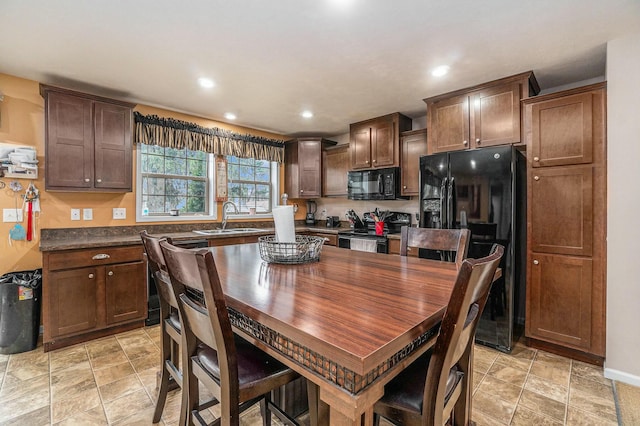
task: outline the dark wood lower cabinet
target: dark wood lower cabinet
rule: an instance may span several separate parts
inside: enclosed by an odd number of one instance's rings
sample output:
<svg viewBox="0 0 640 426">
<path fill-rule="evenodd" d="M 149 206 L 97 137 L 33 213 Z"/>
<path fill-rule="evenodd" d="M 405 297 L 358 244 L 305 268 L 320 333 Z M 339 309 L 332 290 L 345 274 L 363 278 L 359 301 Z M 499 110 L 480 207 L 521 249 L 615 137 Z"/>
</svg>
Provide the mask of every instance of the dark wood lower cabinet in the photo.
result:
<svg viewBox="0 0 640 426">
<path fill-rule="evenodd" d="M 49 282 L 54 283 L 49 290 L 49 296 L 46 301 L 50 313 L 48 319 L 45 323 L 45 328 L 51 338 L 83 332 L 95 328 L 97 324 L 97 301 L 98 297 L 97 268 L 93 267 L 87 267 L 53 272 L 49 274 Z"/>
<path fill-rule="evenodd" d="M 587 350 L 591 348 L 592 314 L 592 288 L 593 266 L 591 258 L 537 253 L 532 253 L 531 270 L 531 278 L 528 294 L 526 310 L 530 312 L 529 320 L 526 324 L 527 335 L 550 341 L 557 342 L 576 349 Z"/>
<path fill-rule="evenodd" d="M 114 324 L 147 317 L 146 286 L 135 285 L 137 283 L 144 282 L 146 276 L 144 266 L 142 261 L 133 263 L 112 265 L 106 268 L 105 286 L 106 304 L 106 320 L 107 324 Z"/>
<path fill-rule="evenodd" d="M 62 347 L 99 337 L 123 331 L 130 328 L 143 326 L 147 313 L 147 304 L 146 263 L 143 257 L 143 247 L 139 246 L 48 252 L 43 253 L 43 319 L 44 333 L 43 340 L 45 351 Z"/>
</svg>

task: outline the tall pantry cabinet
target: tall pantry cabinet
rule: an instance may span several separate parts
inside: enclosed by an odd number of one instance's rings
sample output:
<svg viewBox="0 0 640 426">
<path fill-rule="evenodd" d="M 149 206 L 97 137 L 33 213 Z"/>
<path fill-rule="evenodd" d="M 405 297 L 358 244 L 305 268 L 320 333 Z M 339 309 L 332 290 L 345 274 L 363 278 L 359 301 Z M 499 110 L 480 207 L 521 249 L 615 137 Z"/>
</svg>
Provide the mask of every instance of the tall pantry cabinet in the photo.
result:
<svg viewBox="0 0 640 426">
<path fill-rule="evenodd" d="M 527 294 L 525 332 L 532 345 L 600 364 L 605 356 L 606 233 L 606 82 L 523 100 L 523 125 L 528 154 Z"/>
</svg>

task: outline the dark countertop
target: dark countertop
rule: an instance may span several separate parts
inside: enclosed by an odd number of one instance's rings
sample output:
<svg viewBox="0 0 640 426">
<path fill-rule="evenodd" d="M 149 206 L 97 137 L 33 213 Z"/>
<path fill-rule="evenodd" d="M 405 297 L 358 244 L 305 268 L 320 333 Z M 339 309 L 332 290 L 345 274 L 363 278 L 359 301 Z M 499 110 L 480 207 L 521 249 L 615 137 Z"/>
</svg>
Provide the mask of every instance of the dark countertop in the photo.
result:
<svg viewBox="0 0 640 426">
<path fill-rule="evenodd" d="M 185 224 L 177 225 L 158 225 L 98 228 L 76 228 L 51 230 L 47 229 L 42 230 L 39 250 L 43 252 L 105 247 L 115 247 L 141 244 L 140 232 L 145 229 L 153 236 L 165 236 L 180 241 L 227 238 L 243 236 L 268 235 L 274 233 L 273 222 L 259 225 L 241 223 L 233 224 L 239 227 L 256 227 L 262 231 L 221 234 L 217 235 L 200 235 L 191 231 L 197 226 Z M 337 234 L 342 231 L 349 231 L 348 227 L 327 228 L 319 226 L 313 227 L 297 224 L 295 232 L 304 232 Z M 399 239 L 399 234 L 389 235 L 389 239 Z M 207 228 L 213 228 L 210 224 Z"/>
</svg>

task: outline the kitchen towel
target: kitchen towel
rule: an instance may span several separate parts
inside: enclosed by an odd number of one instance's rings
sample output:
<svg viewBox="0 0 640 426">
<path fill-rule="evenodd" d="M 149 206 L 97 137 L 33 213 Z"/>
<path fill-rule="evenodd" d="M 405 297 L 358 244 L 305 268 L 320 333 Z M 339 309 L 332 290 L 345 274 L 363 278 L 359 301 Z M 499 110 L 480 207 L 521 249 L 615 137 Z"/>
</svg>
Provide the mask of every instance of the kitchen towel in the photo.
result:
<svg viewBox="0 0 640 426">
<path fill-rule="evenodd" d="M 287 243 L 296 243 L 295 235 L 294 216 L 293 206 L 279 206 L 273 208 L 273 214 L 275 226 L 276 242 Z"/>
<path fill-rule="evenodd" d="M 377 241 L 373 239 L 350 238 L 350 249 L 353 250 L 368 252 L 373 252 L 373 253 L 377 252 Z"/>
</svg>

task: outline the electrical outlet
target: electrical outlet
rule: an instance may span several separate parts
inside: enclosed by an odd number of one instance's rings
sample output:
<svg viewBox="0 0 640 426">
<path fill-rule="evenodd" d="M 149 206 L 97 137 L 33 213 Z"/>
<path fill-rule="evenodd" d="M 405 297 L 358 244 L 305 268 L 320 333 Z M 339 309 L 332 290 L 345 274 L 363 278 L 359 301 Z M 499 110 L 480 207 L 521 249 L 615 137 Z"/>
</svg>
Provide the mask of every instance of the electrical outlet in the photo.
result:
<svg viewBox="0 0 640 426">
<path fill-rule="evenodd" d="M 113 208 L 112 218 L 117 220 L 121 220 L 126 219 L 126 208 Z"/>
<path fill-rule="evenodd" d="M 23 220 L 23 211 L 20 209 L 10 208 L 8 208 L 3 209 L 3 222 L 22 222 Z"/>
<path fill-rule="evenodd" d="M 71 220 L 74 221 L 79 221 L 80 219 L 80 209 L 71 209 Z"/>
<path fill-rule="evenodd" d="M 84 208 L 83 211 L 83 220 L 92 220 L 93 218 L 93 210 L 90 208 Z"/>
</svg>

